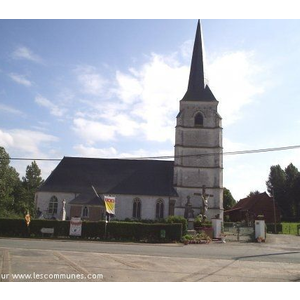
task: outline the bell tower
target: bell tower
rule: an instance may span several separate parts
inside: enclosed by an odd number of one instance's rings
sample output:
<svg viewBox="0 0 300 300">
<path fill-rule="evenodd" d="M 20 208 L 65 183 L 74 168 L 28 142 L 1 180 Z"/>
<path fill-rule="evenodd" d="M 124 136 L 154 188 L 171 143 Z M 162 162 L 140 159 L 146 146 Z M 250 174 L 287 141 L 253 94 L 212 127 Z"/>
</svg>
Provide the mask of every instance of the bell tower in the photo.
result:
<svg viewBox="0 0 300 300">
<path fill-rule="evenodd" d="M 204 185 L 207 193 L 211 195 L 208 201 L 208 207 L 207 216 L 209 220 L 219 214 L 223 219 L 223 176 L 222 133 L 222 120 L 217 110 L 218 102 L 209 87 L 205 82 L 204 76 L 203 49 L 201 26 L 200 21 L 198 21 L 193 51 L 189 79 L 187 91 L 180 102 L 180 108 L 177 117 L 175 144 L 174 177 L 174 186 L 179 196 L 176 202 L 175 211 L 176 215 L 184 215 L 184 209 L 188 196 L 195 214 L 199 214 L 203 205 L 199 193 Z"/>
</svg>

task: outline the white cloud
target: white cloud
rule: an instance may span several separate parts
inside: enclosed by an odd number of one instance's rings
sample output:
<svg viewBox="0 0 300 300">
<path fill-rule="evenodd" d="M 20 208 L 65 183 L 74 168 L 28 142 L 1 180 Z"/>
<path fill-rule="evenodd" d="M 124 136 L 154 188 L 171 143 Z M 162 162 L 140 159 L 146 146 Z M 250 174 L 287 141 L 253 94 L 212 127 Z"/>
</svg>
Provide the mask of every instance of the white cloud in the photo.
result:
<svg viewBox="0 0 300 300">
<path fill-rule="evenodd" d="M 96 68 L 92 66 L 85 65 L 83 66 L 78 66 L 74 71 L 77 77 L 78 82 L 81 84 L 83 93 L 95 95 L 100 95 L 104 92 L 104 88 L 108 81 L 104 79 L 103 76 L 98 73 Z"/>
<path fill-rule="evenodd" d="M 44 97 L 43 97 L 39 95 L 35 97 L 35 101 L 37 104 L 46 108 L 49 109 L 51 114 L 58 117 L 62 117 L 64 115 L 65 111 L 66 110 L 53 103 Z"/>
<path fill-rule="evenodd" d="M 19 84 L 29 87 L 32 86 L 31 80 L 30 82 L 24 75 L 23 75 L 12 73 L 10 75 L 9 73 L 9 77 L 14 81 Z"/>
<path fill-rule="evenodd" d="M 92 121 L 81 118 L 75 118 L 73 121 L 74 126 L 73 128 L 76 133 L 83 139 L 87 141 L 90 144 L 94 144 L 95 142 L 102 141 L 110 141 L 115 139 L 116 127 L 112 125 L 107 125 L 100 122 Z"/>
<path fill-rule="evenodd" d="M 10 106 L 8 106 L 4 104 L 1 104 L 0 102 L 0 112 L 3 111 L 1 112 L 8 113 L 18 115 L 23 115 L 25 114 L 21 111 Z"/>
<path fill-rule="evenodd" d="M 49 158 L 51 154 L 51 148 L 49 151 L 48 148 L 53 142 L 57 142 L 58 138 L 52 135 L 46 134 L 42 132 L 30 130 L 18 129 L 8 130 L 0 129 L 0 145 L 5 148 L 10 155 L 10 157 L 42 158 Z M 47 177 L 56 165 L 58 163 L 52 162 L 37 162 L 42 171 L 43 178 Z M 26 166 L 32 163 L 29 161 L 11 161 L 11 165 L 16 168 L 19 173 L 23 176 L 25 175 Z"/>
<path fill-rule="evenodd" d="M 219 110 L 223 120 L 223 125 L 227 125 L 235 123 L 239 119 L 241 118 L 241 111 L 244 106 L 254 101 L 254 97 L 264 92 L 263 82 L 256 82 L 256 76 L 262 72 L 263 68 L 255 61 L 253 52 L 237 51 L 239 52 L 226 53 L 213 59 L 213 62 L 209 64 L 207 69 L 209 80 L 209 84 L 219 103 Z"/>
<path fill-rule="evenodd" d="M 130 74 L 131 75 L 128 75 L 124 74 L 117 70 L 116 74 L 116 78 L 117 84 L 119 88 L 115 91 L 121 99 L 126 103 L 132 104 L 134 102 L 138 100 L 141 94 L 142 94 L 143 88 L 137 78 L 136 78 Z M 133 70 L 131 70 L 131 73 L 133 73 Z M 136 71 L 134 73 L 137 75 Z"/>
<path fill-rule="evenodd" d="M 41 57 L 34 53 L 28 48 L 24 46 L 20 46 L 13 52 L 12 57 L 15 59 L 23 59 L 31 61 L 37 63 L 43 63 L 43 61 Z"/>
<path fill-rule="evenodd" d="M 78 155 L 86 157 L 101 158 L 134 158 L 153 157 L 168 156 L 172 156 L 173 154 L 172 150 L 164 150 L 152 151 L 141 149 L 139 149 L 129 153 L 123 152 L 118 152 L 114 147 L 104 148 L 98 148 L 87 146 L 81 144 L 73 147 L 74 150 L 76 150 Z"/>
<path fill-rule="evenodd" d="M 11 147 L 14 143 L 14 140 L 12 136 L 8 133 L 1 130 L 0 131 L 0 145 L 5 148 L 7 147 Z"/>
<path fill-rule="evenodd" d="M 73 147 L 74 150 L 77 151 L 78 155 L 86 157 L 99 158 L 106 158 L 117 157 L 117 153 L 116 149 L 112 147 L 106 148 L 102 148 L 88 147 L 81 144 Z"/>
<path fill-rule="evenodd" d="M 127 75 L 117 71 L 117 94 L 124 103 L 128 103 L 134 100 L 134 105 L 130 107 L 130 117 L 134 120 L 138 117 L 140 120 L 140 127 L 146 139 L 152 141 L 174 141 L 174 137 L 175 117 L 178 110 L 179 102 L 179 97 L 184 94 L 188 76 L 188 67 L 184 66 L 180 66 L 178 62 L 174 60 L 174 57 L 164 57 L 156 54 L 152 54 L 150 61 L 142 66 L 139 71 L 130 71 Z"/>
<path fill-rule="evenodd" d="M 29 130 L 19 129 L 8 130 L 6 131 L 0 129 L 0 144 L 4 147 L 9 149 L 11 148 L 15 150 L 19 150 L 26 154 L 35 155 L 44 155 L 39 149 L 40 146 L 44 146 L 45 144 L 58 141 L 59 140 L 55 136 L 46 134 L 42 132 Z"/>
</svg>

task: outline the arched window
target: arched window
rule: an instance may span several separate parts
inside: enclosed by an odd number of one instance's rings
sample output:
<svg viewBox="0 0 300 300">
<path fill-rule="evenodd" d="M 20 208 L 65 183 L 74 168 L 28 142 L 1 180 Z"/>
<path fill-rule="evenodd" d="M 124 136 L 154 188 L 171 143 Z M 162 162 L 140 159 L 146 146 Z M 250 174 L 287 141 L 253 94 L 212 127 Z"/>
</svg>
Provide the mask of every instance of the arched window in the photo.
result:
<svg viewBox="0 0 300 300">
<path fill-rule="evenodd" d="M 156 204 L 156 217 L 157 219 L 161 219 L 164 218 L 164 204 L 162 199 L 159 199 Z"/>
<path fill-rule="evenodd" d="M 204 119 L 202 114 L 203 113 L 199 112 L 195 115 L 195 126 L 199 126 L 199 127 L 203 126 L 203 119 Z"/>
<path fill-rule="evenodd" d="M 134 199 L 133 204 L 133 218 L 135 218 L 140 219 L 141 217 L 141 202 L 139 198 L 135 198 L 137 199 Z"/>
<path fill-rule="evenodd" d="M 88 218 L 89 216 L 89 211 L 88 207 L 84 206 L 86 207 L 83 207 L 82 212 L 82 217 L 84 218 Z"/>
<path fill-rule="evenodd" d="M 49 202 L 49 209 L 48 209 L 50 214 L 55 214 L 57 213 L 58 205 L 58 200 L 56 196 L 52 196 Z"/>
</svg>

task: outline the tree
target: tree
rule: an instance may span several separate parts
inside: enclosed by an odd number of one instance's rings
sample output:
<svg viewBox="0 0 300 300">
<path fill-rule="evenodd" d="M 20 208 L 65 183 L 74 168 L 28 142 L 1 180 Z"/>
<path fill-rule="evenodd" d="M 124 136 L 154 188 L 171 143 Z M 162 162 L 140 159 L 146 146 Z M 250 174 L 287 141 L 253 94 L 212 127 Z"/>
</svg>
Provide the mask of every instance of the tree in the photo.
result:
<svg viewBox="0 0 300 300">
<path fill-rule="evenodd" d="M 0 148 L 0 216 L 6 216 L 14 214 L 13 210 L 15 199 L 15 195 L 14 193 L 16 186 L 20 185 L 19 175 L 15 169 L 9 165 L 10 161 L 9 155 L 2 146 Z"/>
<path fill-rule="evenodd" d="M 300 175 L 296 167 L 291 164 L 284 170 L 278 165 L 272 166 L 270 170 L 269 179 L 266 183 L 267 185 L 268 191 L 274 198 L 278 205 L 282 211 L 283 217 L 284 219 L 289 220 L 297 215 L 297 212 L 299 213 L 299 209 L 297 210 L 299 203 L 299 186 L 300 180 L 298 179 Z"/>
<path fill-rule="evenodd" d="M 299 172 L 297 168 L 291 163 L 285 168 L 286 180 L 286 184 L 285 182 L 286 188 L 286 195 L 287 199 L 286 200 L 288 204 L 290 209 L 289 211 L 290 217 L 294 218 L 297 216 L 298 212 L 299 192 L 299 188 L 297 187 L 298 183 Z"/>
<path fill-rule="evenodd" d="M 32 213 L 33 213 L 35 209 L 35 205 L 34 201 L 35 197 L 35 194 L 38 188 L 43 182 L 43 180 L 41 176 L 41 171 L 36 162 L 34 160 L 26 169 L 26 174 L 23 178 L 22 186 L 24 190 L 23 191 L 23 196 L 19 203 L 18 208 L 19 210 L 23 210 L 24 211 L 28 210 Z"/>
<path fill-rule="evenodd" d="M 236 200 L 233 197 L 229 189 L 228 189 L 224 187 L 223 192 L 223 206 L 225 211 L 231 208 L 236 204 Z"/>
<path fill-rule="evenodd" d="M 278 205 L 281 209 L 283 213 L 284 218 L 288 217 L 289 213 L 289 206 L 286 199 L 287 199 L 286 194 L 286 175 L 285 173 L 280 166 L 281 165 L 274 165 L 276 166 L 271 166 L 268 180 L 266 183 L 268 192 L 269 192 L 271 196 L 273 196 Z"/>
<path fill-rule="evenodd" d="M 261 193 L 257 190 L 255 191 L 251 191 L 247 197 L 252 197 L 252 196 L 260 194 Z"/>
</svg>

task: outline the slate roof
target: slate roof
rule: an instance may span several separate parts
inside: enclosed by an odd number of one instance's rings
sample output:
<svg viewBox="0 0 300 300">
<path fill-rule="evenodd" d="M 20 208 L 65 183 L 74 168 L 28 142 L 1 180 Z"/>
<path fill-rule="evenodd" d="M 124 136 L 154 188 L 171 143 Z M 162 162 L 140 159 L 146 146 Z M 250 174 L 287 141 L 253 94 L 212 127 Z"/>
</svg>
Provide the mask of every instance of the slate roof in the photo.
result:
<svg viewBox="0 0 300 300">
<path fill-rule="evenodd" d="M 70 200 L 70 204 L 90 205 L 100 206 L 104 206 L 105 205 L 103 199 L 100 198 L 95 195 L 95 193 L 82 193 L 77 196 L 71 201 Z"/>
<path fill-rule="evenodd" d="M 196 33 L 193 50 L 191 65 L 189 79 L 188 87 L 187 91 L 182 100 L 183 101 L 217 101 L 209 87 L 205 84 L 204 75 L 203 51 L 203 46 L 201 33 L 201 29 L 200 20 L 198 20 L 197 28 Z"/>
<path fill-rule="evenodd" d="M 98 194 L 117 194 L 140 195 L 167 196 L 178 196 L 173 186 L 173 173 L 174 161 L 142 160 L 110 159 L 83 158 L 73 157 L 64 157 L 55 169 L 39 189 L 39 191 L 56 192 L 69 192 L 83 194 L 91 194 L 91 186 L 94 186 Z"/>
</svg>

